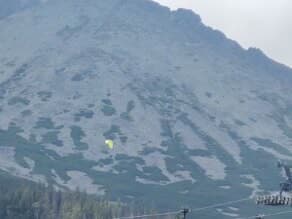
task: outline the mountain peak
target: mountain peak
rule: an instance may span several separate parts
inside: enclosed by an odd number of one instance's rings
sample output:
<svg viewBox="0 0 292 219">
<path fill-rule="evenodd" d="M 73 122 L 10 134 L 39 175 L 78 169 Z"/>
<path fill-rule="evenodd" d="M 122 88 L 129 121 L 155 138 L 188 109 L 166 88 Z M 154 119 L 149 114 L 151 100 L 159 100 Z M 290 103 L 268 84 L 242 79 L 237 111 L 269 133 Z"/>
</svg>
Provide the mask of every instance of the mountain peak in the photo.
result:
<svg viewBox="0 0 292 219">
<path fill-rule="evenodd" d="M 166 209 L 175 208 L 182 205 L 197 207 L 210 204 L 210 200 L 218 202 L 250 196 L 259 191 L 277 186 L 280 175 L 270 160 L 291 159 L 291 102 L 291 81 L 287 80 L 292 71 L 266 58 L 256 49 L 245 50 L 219 32 L 203 24 L 199 16 L 190 10 L 180 9 L 173 11 L 154 2 L 143 0 L 55 1 L 33 9 L 27 8 L 26 13 L 19 13 L 11 19 L 2 19 L 0 23 L 0 87 L 1 91 L 0 106 L 0 169 L 23 178 L 53 184 L 60 188 L 79 188 L 99 195 L 106 194 L 114 200 L 129 202 L 135 200 L 146 205 L 154 203 Z M 244 216 L 247 210 L 254 211 L 255 206 L 225 210 L 229 214 Z M 205 218 L 229 218 L 216 210 L 205 213 Z M 113 141 L 112 149 L 106 145 L 105 140 Z"/>
<path fill-rule="evenodd" d="M 201 19 L 199 15 L 196 14 L 191 10 L 180 8 L 173 12 L 173 13 L 177 19 L 183 23 L 186 23 L 191 26 L 195 26 L 199 23 L 201 23 Z"/>
</svg>

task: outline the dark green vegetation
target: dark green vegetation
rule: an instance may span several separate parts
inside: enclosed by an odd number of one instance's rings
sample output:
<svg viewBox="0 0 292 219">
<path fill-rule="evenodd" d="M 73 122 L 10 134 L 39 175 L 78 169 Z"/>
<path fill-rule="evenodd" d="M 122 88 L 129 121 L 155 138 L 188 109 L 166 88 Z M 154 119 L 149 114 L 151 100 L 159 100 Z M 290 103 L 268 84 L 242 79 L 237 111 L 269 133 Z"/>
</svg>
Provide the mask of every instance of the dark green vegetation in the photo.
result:
<svg viewBox="0 0 292 219">
<path fill-rule="evenodd" d="M 278 190 L 278 184 L 283 178 L 275 165 L 277 159 L 291 158 L 292 120 L 291 106 L 292 78 L 290 69 L 271 60 L 257 49 L 243 49 L 236 43 L 226 38 L 223 34 L 204 25 L 199 16 L 188 10 L 173 11 L 147 0 L 98 0 L 94 1 L 66 0 L 49 0 L 48 2 L 22 13 L 0 20 L 0 33 L 0 131 L 1 169 L 9 170 L 13 174 L 23 176 L 30 171 L 33 176 L 40 175 L 56 186 L 63 187 L 78 180 L 72 171 L 81 174 L 88 182 L 78 182 L 84 189 L 98 186 L 110 200 L 130 203 L 134 200 L 141 206 L 157 206 L 163 210 L 178 210 L 182 205 L 194 208 L 216 203 L 245 198 L 258 191 L 266 192 Z M 251 201 L 221 208 L 226 212 L 244 216 L 267 211 L 257 207 Z M 202 219 L 217 218 L 230 218 L 215 209 L 192 214 Z M 114 149 L 109 149 L 104 143 L 106 139 L 114 140 Z M 10 6 L 23 2 L 36 2 L 32 0 L 21 1 L 12 0 Z"/>
<path fill-rule="evenodd" d="M 187 115 L 183 114 L 177 118 L 188 126 L 205 141 L 209 150 L 197 150 L 189 151 L 184 144 L 178 133 L 174 133 L 171 122 L 167 120 L 161 120 L 161 136 L 164 138 L 161 144 L 163 148 L 167 148 L 167 152 L 159 152 L 171 155 L 166 160 L 167 167 L 169 172 L 173 173 L 178 170 L 185 169 L 189 170 L 194 174 L 193 178 L 201 180 L 194 184 L 189 181 L 175 183 L 164 186 L 147 184 L 143 184 L 136 182 L 136 176 L 155 182 L 165 182 L 167 180 L 158 167 L 143 167 L 143 172 L 140 172 L 135 165 L 145 165 L 144 160 L 138 157 L 133 157 L 123 154 L 118 154 L 113 158 L 119 163 L 112 167 L 119 172 L 119 175 L 113 174 L 109 172 L 100 172 L 92 170 L 93 166 L 112 164 L 113 159 L 100 160 L 96 162 L 85 160 L 81 154 L 71 155 L 62 157 L 51 150 L 46 149 L 42 144 L 35 142 L 33 136 L 28 142 L 18 134 L 23 131 L 11 124 L 8 130 L 0 130 L 0 137 L 2 145 L 10 144 L 14 145 L 16 154 L 15 157 L 18 164 L 24 167 L 29 167 L 23 158 L 28 157 L 36 162 L 33 172 L 37 174 L 41 174 L 46 176 L 49 182 L 55 182 L 51 175 L 51 169 L 54 169 L 59 176 L 64 180 L 69 180 L 66 172 L 72 170 L 77 170 L 88 174 L 96 183 L 106 185 L 107 194 L 110 199 L 116 201 L 120 199 L 124 202 L 129 203 L 133 200 L 131 197 L 135 197 L 135 201 L 140 205 L 149 208 L 153 205 L 157 205 L 163 209 L 176 209 L 186 205 L 194 208 L 214 203 L 223 202 L 227 200 L 235 200 L 250 196 L 251 189 L 242 186 L 242 183 L 250 183 L 252 182 L 241 175 L 250 174 L 257 176 L 263 187 L 260 187 L 266 191 L 278 189 L 278 184 L 280 177 L 279 171 L 271 161 L 273 157 L 264 151 L 253 151 L 249 149 L 236 133 L 231 131 L 225 126 L 226 131 L 229 132 L 231 137 L 242 146 L 242 154 L 245 159 L 243 161 L 244 169 L 234 161 L 232 157 L 223 150 L 218 142 L 206 133 L 205 133 L 190 120 Z M 213 181 L 206 176 L 200 167 L 196 165 L 190 160 L 189 155 L 208 156 L 215 153 L 227 164 L 227 170 L 228 175 L 226 179 L 217 181 Z M 256 206 L 251 201 L 243 204 L 233 205 L 240 208 L 240 212 L 254 214 L 258 213 Z M 113 126 L 105 134 L 106 137 L 114 138 L 120 135 L 122 130 L 117 126 Z M 72 127 L 72 132 L 77 144 L 82 143 L 82 133 L 78 127 Z M 205 212 L 199 212 L 200 218 L 220 217 L 219 213 L 212 210 Z M 48 119 L 42 119 L 38 125 L 49 129 L 55 126 Z M 140 153 L 147 155 L 160 150 L 156 148 L 149 148 Z M 267 168 L 276 177 L 272 179 L 263 171 Z M 228 190 L 220 189 L 220 186 L 227 186 L 232 187 Z M 254 139 L 257 141 L 264 141 L 260 139 Z M 181 192 L 187 191 L 186 195 Z M 272 143 L 270 147 L 275 147 Z"/>
<path fill-rule="evenodd" d="M 37 93 L 39 97 L 42 101 L 47 101 L 52 97 L 52 93 L 48 91 L 40 91 Z"/>
<path fill-rule="evenodd" d="M 115 114 L 116 112 L 115 108 L 114 108 L 112 103 L 111 100 L 107 99 L 103 99 L 102 101 L 103 107 L 102 105 L 102 109 L 101 109 L 105 116 L 111 116 Z"/>
<path fill-rule="evenodd" d="M 72 126 L 71 129 L 71 137 L 73 140 L 74 144 L 76 147 L 76 149 L 80 150 L 84 150 L 88 149 L 88 145 L 80 140 L 85 136 L 85 134 L 80 127 L 76 126 Z"/>
<path fill-rule="evenodd" d="M 42 174 L 46 176 L 48 181 L 52 183 L 51 169 L 55 169 L 59 176 L 65 181 L 69 179 L 66 173 L 66 171 L 77 169 L 83 172 L 85 172 L 91 168 L 97 162 L 89 161 L 85 160 L 81 154 L 74 154 L 64 157 L 59 156 L 56 152 L 47 149 L 40 143 L 35 142 L 33 136 L 31 140 L 27 140 L 17 134 L 22 132 L 22 130 L 12 125 L 8 130 L 0 130 L 0 136 L 1 144 L 12 145 L 15 147 L 15 158 L 17 163 L 22 166 L 27 167 L 26 160 L 25 162 L 24 157 L 30 158 L 36 162 L 33 172 L 37 174 Z M 80 142 L 76 139 L 78 148 L 81 149 L 85 146 Z M 78 137 L 80 134 L 79 129 L 77 129 Z"/>
<path fill-rule="evenodd" d="M 80 191 L 57 191 L 51 187 L 47 187 L 43 185 L 34 183 L 21 179 L 9 176 L 5 173 L 1 171 L 0 174 L 0 218 L 3 219 L 112 219 L 113 217 L 129 215 L 133 213 L 138 214 L 147 213 L 144 209 L 134 205 L 128 207 L 118 202 L 116 203 L 111 203 L 102 198 L 98 198 Z"/>
<path fill-rule="evenodd" d="M 77 113 L 75 115 L 75 121 L 80 121 L 82 117 L 83 118 L 90 119 L 93 117 L 94 113 L 93 111 L 86 109 L 82 109 Z"/>
<path fill-rule="evenodd" d="M 131 112 L 135 107 L 135 102 L 132 100 L 128 102 L 126 112 L 121 113 L 120 117 L 124 119 L 129 121 L 133 121 L 133 119 L 130 114 Z"/>
<path fill-rule="evenodd" d="M 28 105 L 30 103 L 29 100 L 28 100 L 24 98 L 18 97 L 14 97 L 12 98 L 8 101 L 9 106 L 10 105 L 19 104 Z"/>
</svg>

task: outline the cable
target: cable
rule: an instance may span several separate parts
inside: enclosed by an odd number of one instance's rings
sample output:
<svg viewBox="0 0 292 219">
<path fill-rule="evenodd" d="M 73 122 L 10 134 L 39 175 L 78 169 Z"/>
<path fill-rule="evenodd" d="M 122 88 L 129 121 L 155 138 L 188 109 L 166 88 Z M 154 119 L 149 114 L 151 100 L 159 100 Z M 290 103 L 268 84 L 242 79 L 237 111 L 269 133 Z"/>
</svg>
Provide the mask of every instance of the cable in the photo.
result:
<svg viewBox="0 0 292 219">
<path fill-rule="evenodd" d="M 279 215 L 285 214 L 292 213 L 292 210 L 288 211 L 283 211 L 271 214 L 265 214 L 261 215 L 263 218 L 274 216 Z M 255 215 L 253 216 L 246 217 L 240 218 L 236 218 L 239 219 L 253 219 L 259 216 L 260 215 Z"/>
<path fill-rule="evenodd" d="M 251 199 L 253 198 L 245 198 L 243 199 L 236 200 L 234 201 L 230 201 L 222 203 L 215 204 L 203 207 L 192 209 L 192 212 L 197 211 L 205 210 L 208 209 L 217 207 L 221 207 L 226 205 L 238 203 L 250 200 Z"/>
<path fill-rule="evenodd" d="M 142 215 L 136 216 L 124 217 L 112 218 L 115 219 L 130 219 L 141 218 L 150 217 L 163 216 L 176 215 L 182 212 L 180 211 L 172 211 L 174 212 L 169 212 L 154 214 Z"/>
<path fill-rule="evenodd" d="M 212 208 L 219 207 L 231 204 L 243 202 L 252 199 L 250 198 L 244 198 L 246 199 L 241 199 L 233 201 L 230 201 L 222 203 L 215 204 L 199 208 L 191 209 L 192 212 L 194 212 L 208 209 Z M 124 217 L 112 218 L 115 219 L 131 219 L 147 217 L 164 216 L 169 215 L 173 215 L 181 213 L 181 211 L 172 211 L 174 212 L 170 212 L 155 214 L 142 215 L 136 216 Z"/>
</svg>

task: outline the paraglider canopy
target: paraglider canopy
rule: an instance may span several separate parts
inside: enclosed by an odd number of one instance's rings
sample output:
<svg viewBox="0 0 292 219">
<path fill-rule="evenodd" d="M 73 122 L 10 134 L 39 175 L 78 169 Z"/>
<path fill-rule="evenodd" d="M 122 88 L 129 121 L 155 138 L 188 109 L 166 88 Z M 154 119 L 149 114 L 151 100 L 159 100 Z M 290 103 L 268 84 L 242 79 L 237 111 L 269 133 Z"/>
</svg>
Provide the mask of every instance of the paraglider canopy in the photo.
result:
<svg viewBox="0 0 292 219">
<path fill-rule="evenodd" d="M 113 149 L 114 144 L 113 140 L 108 139 L 106 140 L 105 141 L 106 146 L 107 145 L 109 149 Z"/>
</svg>

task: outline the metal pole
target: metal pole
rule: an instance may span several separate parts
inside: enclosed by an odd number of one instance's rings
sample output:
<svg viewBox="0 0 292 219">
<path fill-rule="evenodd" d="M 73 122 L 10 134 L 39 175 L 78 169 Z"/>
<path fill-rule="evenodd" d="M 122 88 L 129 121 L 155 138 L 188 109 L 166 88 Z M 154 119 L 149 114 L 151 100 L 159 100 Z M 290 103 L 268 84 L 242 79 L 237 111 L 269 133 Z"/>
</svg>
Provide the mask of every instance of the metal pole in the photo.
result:
<svg viewBox="0 0 292 219">
<path fill-rule="evenodd" d="M 186 208 L 182 210 L 183 215 L 183 219 L 186 219 L 186 215 L 190 212 L 188 208 L 187 210 Z"/>
</svg>

